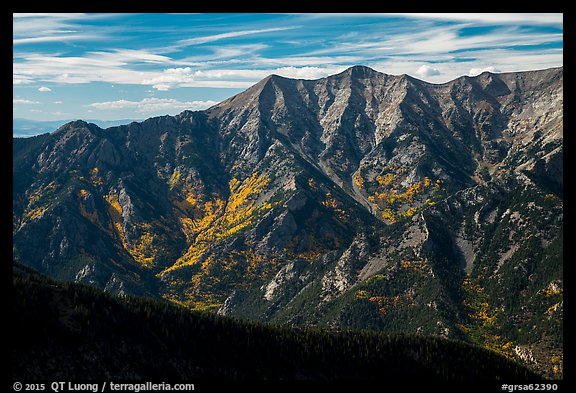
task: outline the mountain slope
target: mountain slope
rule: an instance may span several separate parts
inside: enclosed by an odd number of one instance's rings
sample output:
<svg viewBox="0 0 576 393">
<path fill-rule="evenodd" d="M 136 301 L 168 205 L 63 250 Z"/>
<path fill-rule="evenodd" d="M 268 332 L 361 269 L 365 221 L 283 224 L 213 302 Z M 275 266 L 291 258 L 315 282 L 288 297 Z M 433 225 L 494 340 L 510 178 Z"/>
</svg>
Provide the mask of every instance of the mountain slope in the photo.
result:
<svg viewBox="0 0 576 393">
<path fill-rule="evenodd" d="M 438 86 L 404 76 L 391 76 L 358 66 L 321 80 L 293 80 L 272 75 L 242 93 L 204 111 L 154 118 L 104 130 L 82 121 L 69 123 L 51 134 L 28 139 L 14 139 L 13 230 L 15 260 L 57 278 L 90 283 L 114 293 L 158 296 L 192 308 L 282 324 L 366 328 L 446 336 L 478 343 L 512 357 L 522 357 L 528 364 L 554 378 L 562 374 L 563 69 L 463 77 Z"/>
</svg>

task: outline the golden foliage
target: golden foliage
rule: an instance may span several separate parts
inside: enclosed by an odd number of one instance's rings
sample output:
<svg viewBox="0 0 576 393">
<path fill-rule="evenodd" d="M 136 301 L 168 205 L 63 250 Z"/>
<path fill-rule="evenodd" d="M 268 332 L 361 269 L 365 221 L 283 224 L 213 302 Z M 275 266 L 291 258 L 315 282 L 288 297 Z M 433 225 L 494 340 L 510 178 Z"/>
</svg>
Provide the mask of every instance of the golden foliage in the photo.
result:
<svg viewBox="0 0 576 393">
<path fill-rule="evenodd" d="M 195 264 L 210 246 L 241 231 L 254 224 L 257 218 L 273 207 L 271 203 L 265 201 L 256 206 L 257 198 L 269 183 L 269 179 L 255 173 L 242 182 L 234 177 L 229 183 L 230 195 L 227 202 L 217 197 L 203 204 L 196 202 L 196 208 L 197 218 L 181 216 L 180 221 L 182 225 L 182 229 L 191 244 L 186 254 L 177 260 L 175 264 L 161 273 L 163 275 L 170 271 L 189 265 Z"/>
<path fill-rule="evenodd" d="M 58 188 L 58 183 L 55 181 L 51 181 L 48 185 L 40 186 L 32 191 L 27 196 L 27 204 L 23 216 L 24 220 L 37 220 L 43 217 L 44 213 L 50 208 L 51 204 L 49 196 L 52 193 Z"/>
<path fill-rule="evenodd" d="M 371 296 L 367 299 L 371 302 L 377 304 L 379 313 L 386 314 L 391 310 L 398 307 L 400 305 L 407 305 L 414 306 L 413 300 L 411 294 L 402 294 L 404 295 L 384 296 Z"/>
<path fill-rule="evenodd" d="M 413 261 L 407 260 L 401 260 L 400 263 L 400 268 L 405 270 L 409 270 L 424 274 L 429 272 L 429 268 L 428 264 L 426 260 L 417 260 Z"/>
<path fill-rule="evenodd" d="M 121 241 L 124 248 L 126 249 L 128 248 L 124 234 L 122 223 L 122 208 L 118 200 L 118 196 L 115 194 L 107 194 L 104 198 L 108 205 L 108 214 L 111 220 L 113 230 L 115 229 L 117 234 Z"/>
<path fill-rule="evenodd" d="M 47 207 L 43 206 L 36 208 L 31 210 L 26 213 L 26 217 L 31 220 L 36 220 L 42 217 L 47 210 Z"/>
<path fill-rule="evenodd" d="M 550 297 L 563 294 L 562 289 L 556 287 L 552 285 L 551 285 L 545 289 L 544 292 L 543 292 L 546 297 Z"/>
<path fill-rule="evenodd" d="M 309 261 L 311 261 L 315 260 L 323 254 L 323 250 L 318 249 L 315 249 L 304 252 L 298 253 L 295 257 Z"/>
<path fill-rule="evenodd" d="M 99 171 L 100 172 L 98 167 L 95 167 L 91 169 L 90 173 L 90 177 L 91 181 L 94 186 L 99 186 L 104 184 L 104 181 L 102 177 L 100 176 L 99 175 Z"/>
<path fill-rule="evenodd" d="M 256 281 L 264 282 L 265 278 L 269 276 L 278 263 L 276 259 L 259 255 L 251 250 L 235 250 L 216 258 L 209 256 L 204 259 L 197 270 L 186 284 L 187 288 L 183 295 L 172 293 L 165 295 L 167 299 L 176 302 L 194 310 L 210 310 L 214 311 L 222 305 L 225 298 L 221 290 L 215 289 L 224 287 L 230 290 L 237 287 L 245 287 Z M 240 283 L 234 279 L 240 271 L 245 280 Z M 176 281 L 175 285 L 181 284 Z"/>
<path fill-rule="evenodd" d="M 513 343 L 511 341 L 503 342 L 502 337 L 493 333 L 497 327 L 497 323 L 500 310 L 495 310 L 490 306 L 488 296 L 483 288 L 472 278 L 467 278 L 463 281 L 464 297 L 463 304 L 470 319 L 470 323 L 466 325 L 457 325 L 460 329 L 479 344 L 488 349 L 490 349 L 510 358 L 514 357 L 512 350 Z"/>
<path fill-rule="evenodd" d="M 121 217 L 122 213 L 122 208 L 118 200 L 118 196 L 115 194 L 109 194 L 104 197 L 107 202 L 108 202 L 111 209 L 113 210 L 114 214 L 120 215 Z"/>
<path fill-rule="evenodd" d="M 172 174 L 168 182 L 170 189 L 174 188 L 179 182 L 181 177 L 181 173 L 179 170 L 175 170 Z"/>
<path fill-rule="evenodd" d="M 309 178 L 307 182 L 308 186 L 312 191 L 316 191 L 317 189 L 317 185 L 316 181 L 312 178 Z"/>
<path fill-rule="evenodd" d="M 125 235 L 122 224 L 123 220 L 122 215 L 122 208 L 119 202 L 117 194 L 107 194 L 104 198 L 108 203 L 108 213 L 118 237 L 121 241 L 123 248 L 133 257 L 135 261 L 145 267 L 151 267 L 154 263 L 159 251 L 155 243 L 157 237 L 153 232 L 152 224 L 144 223 L 135 224 L 138 231 L 142 233 L 137 239 L 129 243 Z"/>
<path fill-rule="evenodd" d="M 406 210 L 407 211 L 401 212 L 397 215 L 402 218 L 407 218 L 411 217 L 417 212 L 418 208 L 416 207 L 412 207 Z"/>
<path fill-rule="evenodd" d="M 365 290 L 360 290 L 356 291 L 355 297 L 358 299 L 367 299 L 369 296 L 368 292 Z"/>
<path fill-rule="evenodd" d="M 562 356 L 558 355 L 556 355 L 551 357 L 550 362 L 554 364 L 555 363 L 560 363 L 562 360 Z"/>
<path fill-rule="evenodd" d="M 382 175 L 381 175 L 376 178 L 377 181 L 381 187 L 387 187 L 394 179 L 396 175 L 392 173 L 387 173 Z"/>
<path fill-rule="evenodd" d="M 158 251 L 155 245 L 156 235 L 152 232 L 152 228 L 150 224 L 140 224 L 140 230 L 144 233 L 129 247 L 128 251 L 137 262 L 146 267 L 150 267 L 154 264 Z"/>
<path fill-rule="evenodd" d="M 398 191 L 395 187 L 389 188 L 397 175 L 393 173 L 389 172 L 376 177 L 378 185 L 367 198 L 369 202 L 375 205 L 381 213 L 383 219 L 393 223 L 400 219 L 404 219 L 412 217 L 418 210 L 420 205 L 432 205 L 436 203 L 428 197 L 423 203 L 420 196 L 425 195 L 431 192 L 439 189 L 440 180 L 433 182 L 430 178 L 426 177 L 408 187 L 403 191 Z"/>
<path fill-rule="evenodd" d="M 81 189 L 80 191 L 79 189 L 78 195 L 83 198 L 85 198 L 89 196 L 89 192 L 87 190 L 83 189 Z"/>
<path fill-rule="evenodd" d="M 320 201 L 322 205 L 335 211 L 337 217 L 342 220 L 348 220 L 348 216 L 346 212 L 342 209 L 342 203 L 338 200 L 332 197 L 331 193 L 329 191 L 326 195 L 326 199 L 324 201 Z"/>
<path fill-rule="evenodd" d="M 549 307 L 545 313 L 547 317 L 551 317 L 558 309 L 560 305 L 560 301 L 559 303 L 556 303 Z"/>
<path fill-rule="evenodd" d="M 337 203 L 336 199 L 332 198 L 331 194 L 329 191 L 326 195 L 326 199 L 320 203 L 324 206 L 327 207 L 328 207 L 333 209 L 338 207 L 338 203 Z"/>
<path fill-rule="evenodd" d="M 361 174 L 360 168 L 353 176 L 353 180 L 356 185 L 359 188 L 357 189 L 362 189 L 364 186 L 364 180 Z"/>
<path fill-rule="evenodd" d="M 44 195 L 43 190 L 44 192 L 44 188 L 40 187 L 32 192 L 29 196 L 28 199 L 28 206 L 31 206 L 37 203 Z"/>
<path fill-rule="evenodd" d="M 389 208 L 385 208 L 382 212 L 382 218 L 386 220 L 391 221 L 393 224 L 396 220 L 396 217 L 393 211 Z"/>
<path fill-rule="evenodd" d="M 102 226 L 99 220 L 96 210 L 94 210 L 90 213 L 88 213 L 84 204 L 83 199 L 87 198 L 90 194 L 90 192 L 84 189 L 80 189 L 78 193 L 79 201 L 79 207 L 81 215 L 88 219 L 88 220 L 102 229 L 105 230 Z"/>
</svg>

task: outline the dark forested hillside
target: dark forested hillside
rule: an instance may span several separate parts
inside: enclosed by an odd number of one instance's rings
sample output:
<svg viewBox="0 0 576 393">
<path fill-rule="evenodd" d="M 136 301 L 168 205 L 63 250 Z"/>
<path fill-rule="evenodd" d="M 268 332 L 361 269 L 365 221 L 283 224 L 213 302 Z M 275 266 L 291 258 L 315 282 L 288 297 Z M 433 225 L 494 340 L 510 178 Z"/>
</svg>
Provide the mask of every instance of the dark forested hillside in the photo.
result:
<svg viewBox="0 0 576 393">
<path fill-rule="evenodd" d="M 92 287 L 76 284 L 58 283 L 17 266 L 14 271 L 13 304 L 13 380 L 137 380 L 204 381 L 208 380 L 231 381 L 247 380 L 380 381 L 420 381 L 439 382 L 537 381 L 538 377 L 527 369 L 497 354 L 475 346 L 440 338 L 385 334 L 362 331 L 333 332 L 308 328 L 291 329 L 241 321 L 206 313 L 191 312 L 184 307 L 143 298 L 112 296 Z"/>
</svg>

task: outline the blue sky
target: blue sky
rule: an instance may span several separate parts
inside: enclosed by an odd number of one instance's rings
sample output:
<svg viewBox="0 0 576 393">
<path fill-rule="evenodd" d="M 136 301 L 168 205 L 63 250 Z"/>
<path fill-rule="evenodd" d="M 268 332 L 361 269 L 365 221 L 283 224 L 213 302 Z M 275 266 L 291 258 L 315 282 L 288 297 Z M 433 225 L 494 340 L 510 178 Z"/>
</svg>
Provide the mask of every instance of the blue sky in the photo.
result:
<svg viewBox="0 0 576 393">
<path fill-rule="evenodd" d="M 340 72 L 352 65 L 365 65 L 388 74 L 407 74 L 432 83 L 443 83 L 463 75 L 476 75 L 483 71 L 506 72 L 549 68 L 563 65 L 563 14 L 244 14 L 148 14 L 13 14 L 13 117 L 37 120 L 82 119 L 140 119 L 167 114 L 174 115 L 186 109 L 197 110 L 204 109 L 245 89 L 272 73 L 292 78 L 316 79 Z"/>
</svg>

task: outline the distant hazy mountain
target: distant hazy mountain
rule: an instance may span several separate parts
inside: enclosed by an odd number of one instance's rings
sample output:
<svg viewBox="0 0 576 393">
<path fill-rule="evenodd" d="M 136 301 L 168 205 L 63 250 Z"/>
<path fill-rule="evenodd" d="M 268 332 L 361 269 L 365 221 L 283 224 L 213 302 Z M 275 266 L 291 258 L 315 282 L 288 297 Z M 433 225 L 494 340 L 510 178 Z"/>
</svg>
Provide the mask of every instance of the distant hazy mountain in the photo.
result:
<svg viewBox="0 0 576 393">
<path fill-rule="evenodd" d="M 13 137 L 28 137 L 38 135 L 55 131 L 56 129 L 72 120 L 39 121 L 19 118 L 13 118 Z M 105 128 L 129 123 L 135 120 L 124 119 L 122 120 L 86 120 L 87 122 L 96 124 L 100 127 Z"/>
<path fill-rule="evenodd" d="M 472 342 L 520 360 L 551 377 L 562 376 L 563 300 L 563 69 L 499 74 L 487 73 L 436 85 L 405 76 L 391 76 L 358 66 L 320 80 L 294 80 L 273 75 L 208 110 L 161 117 L 105 129 L 82 121 L 68 123 L 49 135 L 14 139 L 13 235 L 15 260 L 58 279 L 89 283 L 113 293 L 149 294 L 194 308 L 280 324 L 362 328 L 444 336 Z"/>
</svg>

